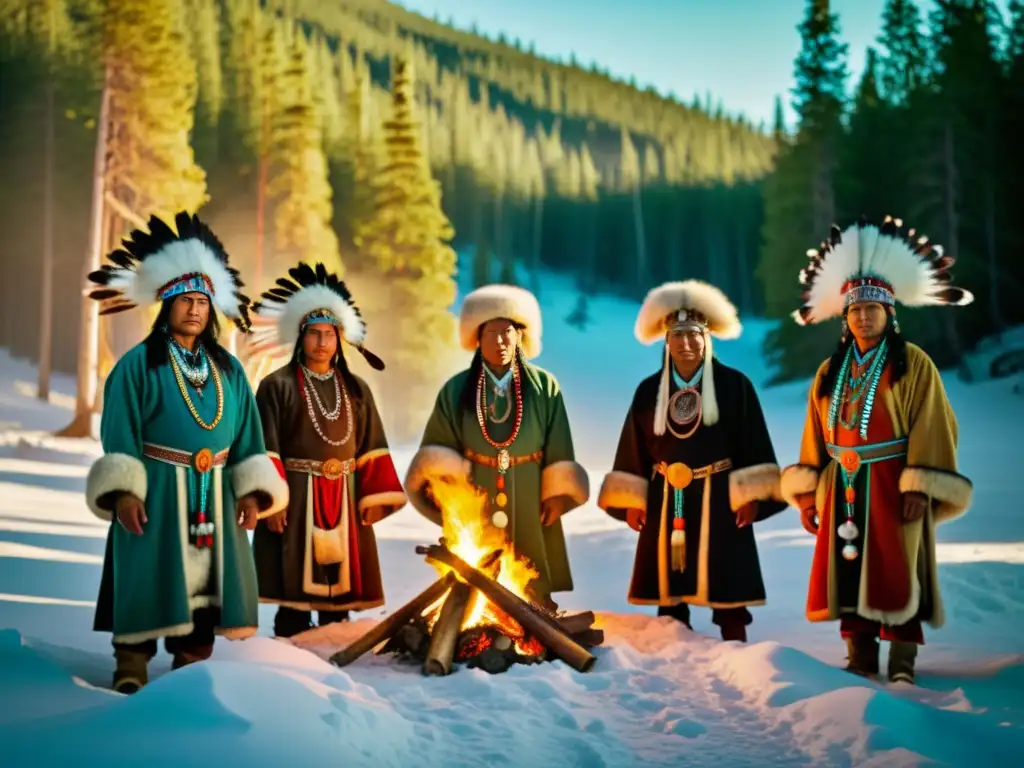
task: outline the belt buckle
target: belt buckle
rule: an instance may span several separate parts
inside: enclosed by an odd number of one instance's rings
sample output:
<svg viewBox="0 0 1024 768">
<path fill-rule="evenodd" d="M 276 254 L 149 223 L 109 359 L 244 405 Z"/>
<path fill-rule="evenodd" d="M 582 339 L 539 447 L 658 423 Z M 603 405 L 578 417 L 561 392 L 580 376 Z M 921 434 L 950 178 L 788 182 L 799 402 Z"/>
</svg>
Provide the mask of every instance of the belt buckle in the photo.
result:
<svg viewBox="0 0 1024 768">
<path fill-rule="evenodd" d="M 214 459 L 214 455 L 210 449 L 204 448 L 194 454 L 192 462 L 194 469 L 200 474 L 204 474 L 210 471 L 213 465 Z"/>
<path fill-rule="evenodd" d="M 665 476 L 669 484 L 674 488 L 678 490 L 684 489 L 692 483 L 693 479 L 693 470 L 685 464 L 680 462 L 676 462 L 668 466 L 665 471 Z"/>
<path fill-rule="evenodd" d="M 344 468 L 343 462 L 336 458 L 332 458 L 323 462 L 321 466 L 321 473 L 323 477 L 329 480 L 336 480 L 342 476 Z"/>
<path fill-rule="evenodd" d="M 857 472 L 861 464 L 861 458 L 857 450 L 847 449 L 840 452 L 839 458 L 839 462 L 845 471 L 850 474 Z"/>
</svg>

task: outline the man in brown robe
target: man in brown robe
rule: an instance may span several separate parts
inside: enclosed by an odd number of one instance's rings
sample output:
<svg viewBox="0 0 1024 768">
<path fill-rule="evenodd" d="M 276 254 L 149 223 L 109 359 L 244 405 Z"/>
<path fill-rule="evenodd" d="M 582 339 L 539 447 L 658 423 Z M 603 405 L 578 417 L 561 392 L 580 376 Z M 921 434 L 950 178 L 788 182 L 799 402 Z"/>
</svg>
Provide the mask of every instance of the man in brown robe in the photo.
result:
<svg viewBox="0 0 1024 768">
<path fill-rule="evenodd" d="M 373 368 L 382 369 L 382 362 L 363 347 L 367 328 L 344 283 L 318 263 L 315 268 L 301 262 L 254 306 L 258 327 L 253 351 L 259 353 L 276 343 L 292 351 L 291 362 L 267 376 L 260 384 L 256 395 L 268 451 L 290 486 L 289 508 L 261 522 L 253 537 L 260 601 L 279 605 L 275 620 L 275 635 L 286 638 L 311 628 L 311 611 L 317 610 L 320 625 L 348 619 L 348 612 L 383 605 L 384 596 L 373 525 L 403 507 L 407 500 L 395 469 L 370 387 L 348 369 L 342 342 L 360 351 Z"/>
<path fill-rule="evenodd" d="M 834 226 L 829 240 L 810 253 L 810 266 L 801 273 L 806 303 L 793 317 L 802 325 L 842 316 L 842 338 L 835 353 L 820 366 L 810 389 L 799 463 L 783 470 L 782 495 L 800 511 L 802 526 L 816 538 L 806 609 L 809 621 L 838 621 L 848 649 L 848 671 L 868 677 L 879 673 L 879 639 L 890 641 L 888 680 L 912 683 L 918 646 L 924 643 L 922 620 L 937 628 L 945 622 L 936 566 L 935 525 L 963 514 L 969 504 L 973 486 L 957 470 L 957 424 L 936 367 L 924 351 L 902 339 L 895 311 L 896 299 L 909 306 L 964 305 L 972 301 L 971 293 L 949 285 L 952 258 L 922 237 L 901 230 L 902 223 L 887 217 L 880 228 L 862 221 L 842 232 Z"/>
<path fill-rule="evenodd" d="M 658 605 L 658 615 L 672 617 L 690 626 L 690 605 L 708 606 L 724 640 L 746 641 L 746 627 L 753 621 L 748 607 L 765 604 L 766 597 L 752 525 L 786 508 L 779 494 L 779 468 L 757 395 L 748 377 L 713 358 L 710 335 L 734 339 L 742 331 L 735 308 L 720 289 L 692 280 L 666 284 L 649 292 L 636 321 L 636 337 L 645 345 L 665 341 L 663 369 L 640 383 L 622 429 L 613 469 L 604 480 L 597 505 L 640 533 L 628 601 L 636 605 Z"/>
</svg>

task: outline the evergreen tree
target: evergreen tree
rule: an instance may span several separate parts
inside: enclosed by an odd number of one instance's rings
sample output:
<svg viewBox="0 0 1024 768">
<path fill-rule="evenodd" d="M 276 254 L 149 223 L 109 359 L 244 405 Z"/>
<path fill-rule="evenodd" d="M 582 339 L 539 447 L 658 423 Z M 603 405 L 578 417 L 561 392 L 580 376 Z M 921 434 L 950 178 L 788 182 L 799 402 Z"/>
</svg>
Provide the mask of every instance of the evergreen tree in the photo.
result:
<svg viewBox="0 0 1024 768">
<path fill-rule="evenodd" d="M 922 28 L 921 12 L 912 0 L 888 0 L 883 13 L 882 30 L 877 40 L 883 53 L 878 62 L 877 78 L 880 95 L 891 105 L 904 106 L 908 104 L 912 95 L 925 84 L 928 72 L 928 54 Z"/>
<path fill-rule="evenodd" d="M 455 233 L 441 207 L 440 186 L 431 176 L 421 149 L 418 124 L 413 115 L 411 68 L 406 60 L 398 57 L 393 64 L 393 112 L 384 125 L 385 163 L 374 180 L 377 207 L 371 219 L 361 228 L 355 241 L 377 266 L 388 292 L 387 315 L 379 324 L 382 348 L 394 349 L 394 360 L 385 377 L 389 402 L 386 411 L 393 420 L 390 430 L 397 440 L 411 439 L 424 422 L 443 379 L 449 374 L 457 324 L 450 310 L 456 295 L 455 279 L 456 255 L 449 243 Z"/>
<path fill-rule="evenodd" d="M 312 84 L 310 49 L 304 34 L 297 30 L 292 36 L 288 65 L 281 77 L 282 108 L 275 124 L 273 152 L 274 164 L 267 192 L 275 202 L 275 240 L 280 262 L 277 272 L 299 260 L 310 262 L 324 262 L 329 271 L 340 271 L 342 267 L 337 238 L 331 224 L 333 209 L 322 130 L 322 120 L 315 106 Z"/>
<path fill-rule="evenodd" d="M 210 164 L 218 158 L 218 126 L 225 99 L 220 46 L 220 8 L 216 0 L 185 0 L 188 22 L 192 32 L 190 36 L 191 52 L 196 64 L 198 87 L 197 91 L 195 145 L 199 158 L 209 158 Z"/>
</svg>

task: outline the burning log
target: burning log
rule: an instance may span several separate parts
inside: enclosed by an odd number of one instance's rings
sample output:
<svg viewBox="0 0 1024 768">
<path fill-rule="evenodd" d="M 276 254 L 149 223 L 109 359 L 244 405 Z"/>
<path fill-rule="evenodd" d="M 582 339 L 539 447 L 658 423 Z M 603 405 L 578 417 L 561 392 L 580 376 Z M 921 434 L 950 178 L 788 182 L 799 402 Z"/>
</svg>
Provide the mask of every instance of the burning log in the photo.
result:
<svg viewBox="0 0 1024 768">
<path fill-rule="evenodd" d="M 347 647 L 331 656 L 330 661 L 337 666 L 342 667 L 351 663 L 382 642 L 390 639 L 448 591 L 457 580 L 453 573 L 448 573 L 378 624 L 366 634 L 355 641 Z"/>
<path fill-rule="evenodd" d="M 596 619 L 595 614 L 591 611 L 585 611 L 579 613 L 561 616 L 556 619 L 562 630 L 568 634 L 573 635 L 591 629 Z"/>
<path fill-rule="evenodd" d="M 416 547 L 417 553 L 452 569 L 471 586 L 478 590 L 496 606 L 519 624 L 523 630 L 531 635 L 545 647 L 578 671 L 587 672 L 597 660 L 583 647 L 571 639 L 558 624 L 556 620 L 536 610 L 525 601 L 450 551 L 447 547 L 435 545 L 428 547 Z"/>
<path fill-rule="evenodd" d="M 604 634 L 603 630 L 588 629 L 581 632 L 570 635 L 573 641 L 584 647 L 592 647 L 602 645 L 604 640 Z"/>
<path fill-rule="evenodd" d="M 442 676 L 450 674 L 461 629 L 473 590 L 468 584 L 457 580 L 452 587 L 441 609 L 440 614 L 432 630 L 430 643 L 423 669 L 426 675 Z"/>
</svg>

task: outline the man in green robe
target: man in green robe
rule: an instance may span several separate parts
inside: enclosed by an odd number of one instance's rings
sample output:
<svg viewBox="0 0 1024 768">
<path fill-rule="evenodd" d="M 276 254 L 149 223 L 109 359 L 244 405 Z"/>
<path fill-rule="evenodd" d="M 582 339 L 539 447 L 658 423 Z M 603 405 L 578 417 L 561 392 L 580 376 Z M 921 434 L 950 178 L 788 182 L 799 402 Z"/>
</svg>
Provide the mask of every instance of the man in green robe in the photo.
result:
<svg viewBox="0 0 1024 768">
<path fill-rule="evenodd" d="M 575 459 L 572 437 L 562 393 L 554 375 L 526 361 L 540 354 L 542 331 L 540 308 L 534 296 L 519 287 L 491 284 L 468 294 L 462 304 L 459 338 L 464 349 L 475 352 L 470 368 L 455 375 L 442 387 L 424 432 L 421 445 L 410 465 L 405 484 L 410 502 L 426 517 L 441 526 L 445 510 L 439 509 L 431 494 L 431 484 L 454 477 L 468 479 L 488 494 L 487 524 L 504 530 L 517 555 L 528 559 L 539 574 L 529 587 L 536 602 L 550 605 L 550 594 L 574 589 L 560 517 L 589 500 L 589 478 Z"/>
<path fill-rule="evenodd" d="M 100 519 L 111 521 L 93 629 L 112 633 L 116 663 L 113 688 L 126 694 L 148 683 L 148 663 L 161 636 L 176 668 L 210 657 L 216 633 L 236 640 L 257 632 L 257 582 L 247 531 L 287 504 L 289 490 L 266 453 L 258 410 L 242 365 L 218 343 L 217 308 L 244 331 L 248 329 L 248 300 L 220 242 L 196 217 L 180 212 L 175 222 L 177 233 L 155 216 L 149 222 L 150 234 L 136 231 L 109 258 L 113 263 L 89 275 L 100 286 L 89 295 L 105 302 L 104 315 L 160 301 L 160 311 L 149 336 L 117 362 L 105 383 L 101 433 L 104 455 L 91 466 L 86 489 L 88 506 Z"/>
</svg>

